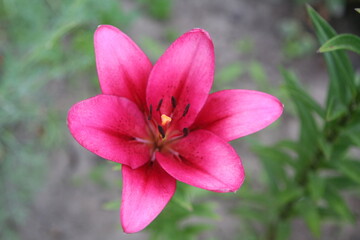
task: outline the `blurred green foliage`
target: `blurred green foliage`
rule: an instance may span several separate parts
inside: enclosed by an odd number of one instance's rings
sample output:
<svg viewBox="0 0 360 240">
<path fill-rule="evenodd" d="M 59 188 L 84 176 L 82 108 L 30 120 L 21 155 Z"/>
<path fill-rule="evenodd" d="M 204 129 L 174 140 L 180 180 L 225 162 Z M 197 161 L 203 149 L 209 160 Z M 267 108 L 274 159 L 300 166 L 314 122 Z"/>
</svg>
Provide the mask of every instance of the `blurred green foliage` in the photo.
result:
<svg viewBox="0 0 360 240">
<path fill-rule="evenodd" d="M 310 4 L 313 6 L 315 5 L 320 7 L 320 8 L 324 9 L 331 15 L 335 17 L 339 17 L 343 15 L 345 11 L 345 9 L 347 2 L 351 2 L 351 0 L 350 1 L 348 0 L 295 0 L 295 1 L 299 6 L 303 6 L 305 4 Z"/>
<path fill-rule="evenodd" d="M 216 203 L 209 201 L 209 196 L 212 193 L 205 190 L 193 187 L 177 181 L 177 188 L 175 194 L 170 202 L 159 216 L 151 223 L 147 229 L 150 234 L 150 240 L 165 240 L 169 239 L 180 240 L 186 239 L 191 240 L 199 239 L 199 236 L 204 232 L 215 228 L 215 222 L 219 217 L 216 213 Z"/>
<path fill-rule="evenodd" d="M 307 32 L 305 28 L 301 25 L 299 21 L 294 19 L 288 19 L 281 22 L 280 27 L 280 31 L 283 37 L 283 41 L 282 48 L 284 55 L 289 59 L 299 58 L 310 54 L 314 52 L 315 48 L 315 41 L 314 37 Z"/>
<path fill-rule="evenodd" d="M 65 129 L 65 109 L 56 106 L 56 95 L 60 93 L 49 89 L 50 82 L 75 84 L 75 80 L 79 78 L 96 78 L 92 40 L 94 29 L 100 24 L 111 24 L 124 28 L 129 25 L 135 13 L 125 13 L 118 1 L 72 0 L 57 1 L 53 0 L 36 0 L 32 1 L 18 0 L 0 0 L 0 103 L 1 107 L 0 122 L 0 193 L 0 238 L 9 240 L 17 239 L 17 229 L 26 216 L 26 210 L 35 192 L 41 188 L 44 175 L 47 165 L 47 159 L 50 155 L 50 151 L 61 145 Z M 93 179 L 98 179 L 98 173 L 94 171 L 92 175 Z"/>
<path fill-rule="evenodd" d="M 359 150 L 360 108 L 360 92 L 359 83 L 349 59 L 345 52 L 337 49 L 346 49 L 353 50 L 358 47 L 358 38 L 352 35 L 351 40 L 339 38 L 333 28 L 309 6 L 307 9 L 319 42 L 326 47 L 329 43 L 342 47 L 334 47 L 323 55 L 328 68 L 329 80 L 328 96 L 325 104 L 319 104 L 308 93 L 294 73 L 285 69 L 280 69 L 284 79 L 284 88 L 293 104 L 295 116 L 299 121 L 299 135 L 296 140 L 284 139 L 271 146 L 264 146 L 254 141 L 252 150 L 260 157 L 262 165 L 261 174 L 266 175 L 259 189 L 247 187 L 241 188 L 238 211 L 240 219 L 251 225 L 246 228 L 255 230 L 248 233 L 253 239 L 288 239 L 291 233 L 292 219 L 303 219 L 315 238 L 321 237 L 323 223 L 333 221 L 338 224 L 347 223 L 354 223 L 356 217 L 344 198 L 344 192 L 350 193 L 359 192 L 360 188 L 358 173 L 360 166 L 360 160 L 354 149 Z M 258 231 L 260 225 L 264 231 Z M 241 227 L 241 231 L 247 230 Z"/>
<path fill-rule="evenodd" d="M 172 7 L 173 3 L 172 0 L 137 0 L 137 1 L 145 12 L 147 12 L 152 18 L 163 21 L 169 19 L 171 15 L 172 11 Z"/>
</svg>

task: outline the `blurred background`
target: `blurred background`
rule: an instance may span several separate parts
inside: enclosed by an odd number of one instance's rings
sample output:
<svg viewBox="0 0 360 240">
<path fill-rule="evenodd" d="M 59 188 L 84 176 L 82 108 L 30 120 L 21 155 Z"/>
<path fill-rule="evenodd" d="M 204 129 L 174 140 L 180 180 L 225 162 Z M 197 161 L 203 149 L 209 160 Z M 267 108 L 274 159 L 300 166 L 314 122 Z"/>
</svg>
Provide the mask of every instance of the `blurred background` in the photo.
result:
<svg viewBox="0 0 360 240">
<path fill-rule="evenodd" d="M 322 55 L 316 53 L 319 46 L 304 5 L 309 2 L 338 32 L 360 33 L 359 16 L 354 10 L 360 3 L 355 0 L 255 0 L 251 1 L 239 0 L 104 0 L 0 0 L 0 239 L 6 240 L 73 239 L 79 240 L 116 239 L 165 239 L 172 234 L 174 239 L 265 239 L 267 229 L 256 221 L 272 213 L 250 210 L 249 203 L 258 201 L 246 192 L 248 188 L 264 189 L 264 183 L 268 181 L 261 162 L 253 150 L 254 143 L 270 144 L 283 139 L 296 139 L 299 133 L 298 121 L 282 86 L 283 82 L 279 67 L 291 68 L 306 87 L 308 93 L 322 105 L 325 101 L 328 82 L 326 67 Z M 110 24 L 119 28 L 131 37 L 154 63 L 174 39 L 194 27 L 206 29 L 213 38 L 216 54 L 216 73 L 213 91 L 231 88 L 252 89 L 268 92 L 278 97 L 285 105 L 285 115 L 269 128 L 251 136 L 237 140 L 232 143 L 241 157 L 247 173 L 247 179 L 243 189 L 234 194 L 215 194 L 179 184 L 178 194 L 156 221 L 145 232 L 129 235 L 123 234 L 119 222 L 119 205 L 121 197 L 121 173 L 115 165 L 97 157 L 81 147 L 71 138 L 66 126 L 67 111 L 74 103 L 100 93 L 95 64 L 93 46 L 93 33 L 99 24 Z M 284 239 L 360 239 L 359 220 L 345 221 L 323 221 L 318 227 L 310 215 L 307 222 L 298 217 L 290 221 L 284 228 L 288 233 Z M 350 213 L 360 214 L 359 189 L 346 200 Z M 359 58 L 351 53 L 350 58 L 359 66 Z M 264 193 L 262 201 L 264 208 L 269 200 Z"/>
</svg>

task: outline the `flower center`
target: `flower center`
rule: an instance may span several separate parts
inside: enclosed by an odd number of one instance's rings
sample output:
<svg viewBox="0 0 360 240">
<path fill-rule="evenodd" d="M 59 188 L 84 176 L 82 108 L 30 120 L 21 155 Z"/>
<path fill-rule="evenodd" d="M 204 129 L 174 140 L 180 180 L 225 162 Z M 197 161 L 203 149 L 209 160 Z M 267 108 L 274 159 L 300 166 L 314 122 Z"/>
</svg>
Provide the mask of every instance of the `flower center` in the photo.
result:
<svg viewBox="0 0 360 240">
<path fill-rule="evenodd" d="M 176 128 L 176 123 L 187 115 L 191 104 L 187 104 L 183 110 L 179 109 L 180 105 L 178 105 L 175 97 L 171 97 L 171 103 L 172 111 L 168 114 L 161 113 L 161 108 L 163 103 L 163 99 L 160 100 L 156 107 L 155 111 L 153 111 L 153 107 L 151 104 L 148 109 L 148 113 L 147 117 L 149 130 L 149 139 L 145 142 L 150 145 L 152 149 L 152 161 L 155 160 L 154 154 L 158 151 L 166 151 L 173 152 L 171 148 L 171 144 L 180 139 L 186 137 L 189 133 L 189 129 L 185 128 L 181 130 Z M 175 114 L 175 110 L 181 110 L 180 114 L 176 113 Z"/>
</svg>

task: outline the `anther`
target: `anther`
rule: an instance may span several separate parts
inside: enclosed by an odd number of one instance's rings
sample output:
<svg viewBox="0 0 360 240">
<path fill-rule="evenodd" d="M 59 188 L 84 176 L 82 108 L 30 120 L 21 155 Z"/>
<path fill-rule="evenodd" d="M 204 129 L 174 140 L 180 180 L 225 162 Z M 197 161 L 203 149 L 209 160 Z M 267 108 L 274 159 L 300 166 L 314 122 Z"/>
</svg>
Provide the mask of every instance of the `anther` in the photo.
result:
<svg viewBox="0 0 360 240">
<path fill-rule="evenodd" d="M 190 106 L 190 104 L 187 104 L 184 110 L 182 117 L 185 117 L 189 110 Z"/>
<path fill-rule="evenodd" d="M 183 131 L 183 136 L 186 137 L 189 133 L 189 129 L 188 128 L 184 128 Z"/>
<path fill-rule="evenodd" d="M 149 109 L 149 113 L 148 120 L 151 120 L 152 116 L 152 106 L 150 103 Z"/>
<path fill-rule="evenodd" d="M 173 95 L 171 98 L 172 107 L 175 108 L 177 104 L 176 101 L 175 97 Z"/>
<path fill-rule="evenodd" d="M 158 125 L 158 129 L 160 134 L 161 134 L 162 138 L 165 138 L 165 132 L 162 126 Z"/>
<path fill-rule="evenodd" d="M 159 111 L 163 101 L 163 99 L 161 99 L 158 104 L 157 109 L 156 107 L 156 111 Z"/>
</svg>

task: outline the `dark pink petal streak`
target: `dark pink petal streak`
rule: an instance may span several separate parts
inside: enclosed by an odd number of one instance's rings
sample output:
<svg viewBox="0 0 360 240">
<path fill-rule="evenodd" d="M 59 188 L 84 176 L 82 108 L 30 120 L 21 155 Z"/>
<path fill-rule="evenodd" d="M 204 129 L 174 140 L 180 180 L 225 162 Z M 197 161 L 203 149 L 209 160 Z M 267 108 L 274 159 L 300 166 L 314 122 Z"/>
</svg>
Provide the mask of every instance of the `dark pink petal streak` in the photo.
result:
<svg viewBox="0 0 360 240">
<path fill-rule="evenodd" d="M 148 77 L 152 67 L 151 63 L 147 57 L 139 47 L 125 34 L 115 27 L 107 25 L 102 25 L 97 28 L 94 36 L 94 40 L 96 61 L 98 75 L 101 88 L 104 94 L 115 95 L 128 98 L 137 104 L 142 111 L 145 103 L 145 93 Z"/>
<path fill-rule="evenodd" d="M 209 97 L 202 110 L 199 114 L 192 128 L 193 129 L 205 129 L 210 131 L 221 137 L 227 141 L 230 141 L 245 136 L 258 131 L 266 127 L 279 118 L 283 110 L 283 105 L 278 99 L 271 95 L 261 92 L 250 90 L 225 90 L 213 93 Z"/>
<path fill-rule="evenodd" d="M 165 172 L 159 165 L 157 162 L 147 164 L 140 168 L 134 170 L 126 166 L 122 167 L 123 181 L 122 201 L 121 208 L 121 219 L 123 230 L 127 233 L 131 233 L 140 231 L 153 221 L 156 217 L 163 209 L 174 194 L 176 187 L 176 180 Z"/>
<path fill-rule="evenodd" d="M 172 151 L 176 152 L 180 155 L 177 158 L 174 154 L 158 152 L 156 157 L 162 167 L 171 175 L 178 180 L 197 187 L 213 191 L 222 192 L 236 191 L 241 185 L 245 177 L 244 170 L 239 157 L 235 151 L 227 142 L 210 132 L 203 130 L 198 130 L 191 133 L 186 137 L 180 140 L 172 145 Z"/>
<path fill-rule="evenodd" d="M 69 110 L 68 117 L 68 126 L 71 133 L 76 140 L 84 147 L 96 154 L 106 159 L 127 165 L 133 168 L 139 167 L 150 159 L 150 151 L 148 146 L 144 144 L 134 140 L 135 137 L 140 138 L 146 138 L 146 123 L 143 115 L 139 110 L 136 104 L 125 98 L 107 95 L 99 95 L 76 104 Z"/>
<path fill-rule="evenodd" d="M 214 66 L 214 48 L 211 39 L 206 31 L 199 29 L 195 29 L 184 34 L 173 43 L 161 57 L 155 65 L 150 75 L 146 93 L 148 105 L 156 107 L 162 98 L 163 102 L 160 111 L 163 114 L 170 116 L 173 109 L 171 98 L 174 97 L 177 104 L 173 116 L 174 120 L 179 122 L 175 126 L 179 129 L 190 126 L 193 121 L 205 102 L 213 82 Z M 183 114 L 187 104 L 191 104 L 188 114 L 184 118 L 180 118 Z"/>
</svg>

